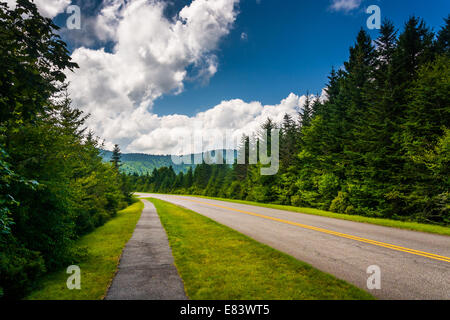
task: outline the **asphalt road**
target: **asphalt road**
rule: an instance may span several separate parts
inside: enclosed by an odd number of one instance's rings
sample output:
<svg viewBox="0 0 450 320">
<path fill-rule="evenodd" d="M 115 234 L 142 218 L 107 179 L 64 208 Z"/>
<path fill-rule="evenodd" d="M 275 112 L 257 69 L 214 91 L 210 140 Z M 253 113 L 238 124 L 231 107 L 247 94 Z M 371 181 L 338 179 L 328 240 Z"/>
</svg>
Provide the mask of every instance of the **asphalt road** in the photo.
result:
<svg viewBox="0 0 450 320">
<path fill-rule="evenodd" d="M 319 269 L 351 283 L 369 292 L 379 299 L 424 299 L 428 300 L 441 299 L 450 300 L 450 237 L 398 229 L 279 210 L 199 198 L 152 194 L 138 194 L 141 196 L 161 199 L 197 212 L 269 246 L 286 253 Z M 370 276 L 367 272 L 368 266 L 379 266 L 381 273 L 381 289 L 369 290 L 366 283 Z"/>
</svg>

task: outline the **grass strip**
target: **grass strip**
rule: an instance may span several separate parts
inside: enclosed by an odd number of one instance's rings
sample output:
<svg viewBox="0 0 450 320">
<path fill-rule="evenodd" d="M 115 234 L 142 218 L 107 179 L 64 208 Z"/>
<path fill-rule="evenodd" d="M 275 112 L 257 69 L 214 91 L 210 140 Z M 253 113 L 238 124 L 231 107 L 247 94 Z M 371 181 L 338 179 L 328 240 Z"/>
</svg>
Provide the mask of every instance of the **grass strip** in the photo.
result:
<svg viewBox="0 0 450 320">
<path fill-rule="evenodd" d="M 344 281 L 340 280 L 290 256 L 265 245 L 255 241 L 248 237 L 199 214 L 164 201 L 153 199 L 148 199 L 156 206 L 159 216 L 168 236 L 178 270 L 184 282 L 188 297 L 195 300 L 351 300 L 374 299 L 370 294 Z"/>
<path fill-rule="evenodd" d="M 109 221 L 103 226 L 83 237 L 75 243 L 75 248 L 88 248 L 87 256 L 78 265 L 81 270 L 81 290 L 68 290 L 66 282 L 70 275 L 63 270 L 46 275 L 42 281 L 40 289 L 30 294 L 26 299 L 31 300 L 98 300 L 103 299 L 112 280 L 115 275 L 121 254 L 126 244 L 131 237 L 144 207 L 143 203 L 140 201 L 119 212 L 117 216 Z"/>
</svg>

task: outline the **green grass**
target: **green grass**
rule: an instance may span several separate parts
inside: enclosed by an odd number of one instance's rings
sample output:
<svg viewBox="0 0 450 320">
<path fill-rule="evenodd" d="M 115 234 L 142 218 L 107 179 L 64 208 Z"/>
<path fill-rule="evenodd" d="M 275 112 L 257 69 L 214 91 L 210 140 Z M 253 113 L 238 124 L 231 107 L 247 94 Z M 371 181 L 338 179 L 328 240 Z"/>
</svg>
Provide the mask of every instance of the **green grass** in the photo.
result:
<svg viewBox="0 0 450 320">
<path fill-rule="evenodd" d="M 43 278 L 41 285 L 41 289 L 30 294 L 26 299 L 31 300 L 98 300 L 103 299 L 112 280 L 116 272 L 119 260 L 124 247 L 131 237 L 144 206 L 140 200 L 124 210 L 120 211 L 117 216 L 101 227 L 77 241 L 75 247 L 81 248 L 88 247 L 88 255 L 78 265 L 81 270 L 81 290 L 69 290 L 66 285 L 67 278 L 71 275 L 66 274 L 66 269 L 61 271 L 49 274 Z"/>
<path fill-rule="evenodd" d="M 301 261 L 255 241 L 250 238 L 197 213 L 157 199 L 149 199 L 156 207 L 169 239 L 176 265 L 185 285 L 186 292 L 190 299 L 199 300 L 292 300 L 358 299 L 374 299 L 370 294 L 352 285 L 320 271 Z"/>
<path fill-rule="evenodd" d="M 341 214 L 316 209 L 272 204 L 268 204 L 248 201 L 219 198 L 193 195 L 182 195 L 188 197 L 195 197 L 243 204 L 268 208 L 290 211 L 298 213 L 321 216 L 339 219 L 372 224 L 402 229 L 417 231 L 435 234 L 450 236 L 450 227 L 412 222 L 407 222 L 388 219 L 367 217 L 355 215 Z"/>
</svg>

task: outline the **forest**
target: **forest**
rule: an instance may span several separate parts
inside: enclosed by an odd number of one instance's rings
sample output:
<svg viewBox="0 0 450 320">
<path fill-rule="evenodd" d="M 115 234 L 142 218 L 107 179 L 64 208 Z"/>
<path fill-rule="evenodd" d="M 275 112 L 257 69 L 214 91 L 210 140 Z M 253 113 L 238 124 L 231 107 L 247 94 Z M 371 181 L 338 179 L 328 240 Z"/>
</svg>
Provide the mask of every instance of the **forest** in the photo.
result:
<svg viewBox="0 0 450 320">
<path fill-rule="evenodd" d="M 303 109 L 296 117 L 285 115 L 283 123 L 275 123 L 270 119 L 261 125 L 260 132 L 250 132 L 241 139 L 240 152 L 249 152 L 249 137 L 261 137 L 262 130 L 280 129 L 280 172 L 274 176 L 260 176 L 260 165 L 238 164 L 232 165 L 199 165 L 194 169 L 176 174 L 172 167 L 157 168 L 150 174 L 129 176 L 135 191 L 200 195 L 315 208 L 341 213 L 446 225 L 450 224 L 450 35 L 450 15 L 437 33 L 429 28 L 422 19 L 411 16 L 400 33 L 388 19 L 384 21 L 378 38 L 373 41 L 365 30 L 360 31 L 343 68 L 331 71 L 326 91 L 326 99 L 310 96 Z"/>
<path fill-rule="evenodd" d="M 58 28 L 51 20 L 40 16 L 34 3 L 27 0 L 18 0 L 16 9 L 10 10 L 4 1 L 0 3 L 0 189 L 0 299 L 13 299 L 22 298 L 37 285 L 44 274 L 70 265 L 86 253 L 82 250 L 73 250 L 72 243 L 83 235 L 102 225 L 133 200 L 127 177 L 119 172 L 120 153 L 116 153 L 111 163 L 103 163 L 99 150 L 103 147 L 102 141 L 84 127 L 88 116 L 73 106 L 67 91 L 66 72 L 76 71 L 77 66 L 71 59 L 65 44 L 57 34 Z"/>
<path fill-rule="evenodd" d="M 133 174 L 144 175 L 152 172 L 155 168 L 168 167 L 172 165 L 173 168 L 176 173 L 182 172 L 186 173 L 189 169 L 191 167 L 195 168 L 195 165 L 189 165 L 185 164 L 177 165 L 173 164 L 172 159 L 170 155 L 153 155 L 137 153 L 123 153 L 121 156 L 121 162 L 120 171 L 126 174 Z M 109 163 L 114 152 L 106 150 L 101 150 L 101 155 L 104 161 Z"/>
</svg>

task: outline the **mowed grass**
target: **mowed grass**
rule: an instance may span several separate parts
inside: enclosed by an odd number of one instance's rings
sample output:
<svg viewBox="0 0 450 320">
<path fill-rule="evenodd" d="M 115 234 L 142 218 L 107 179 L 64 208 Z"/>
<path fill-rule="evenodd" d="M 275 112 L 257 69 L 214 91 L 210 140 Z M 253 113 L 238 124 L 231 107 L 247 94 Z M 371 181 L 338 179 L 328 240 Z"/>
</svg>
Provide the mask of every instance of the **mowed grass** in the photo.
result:
<svg viewBox="0 0 450 320">
<path fill-rule="evenodd" d="M 302 208 L 298 207 L 273 204 L 268 204 L 248 201 L 201 196 L 182 195 L 188 197 L 196 197 L 214 200 L 236 203 L 262 207 L 295 212 L 300 213 L 327 217 L 352 221 L 357 222 L 366 223 L 389 227 L 409 230 L 430 233 L 450 236 L 450 227 L 412 222 L 408 222 L 389 219 L 367 217 L 355 215 L 341 214 L 310 208 Z"/>
<path fill-rule="evenodd" d="M 189 298 L 195 300 L 301 300 L 356 299 L 374 299 L 370 294 L 352 285 L 320 271 L 290 256 L 257 242 L 242 234 L 218 223 L 197 213 L 157 199 L 147 199 L 155 205 L 168 236 L 178 270 L 184 282 L 186 291 Z"/>
<path fill-rule="evenodd" d="M 87 257 L 77 264 L 81 270 L 81 290 L 68 290 L 66 282 L 70 275 L 64 270 L 50 274 L 44 277 L 41 284 L 41 289 L 36 291 L 29 295 L 26 299 L 31 300 L 98 300 L 103 299 L 112 280 L 115 275 L 121 254 L 124 247 L 131 237 L 144 207 L 143 203 L 140 201 L 119 212 L 117 216 L 101 227 L 77 241 L 75 246 L 80 248 L 87 247 L 88 251 Z"/>
</svg>

